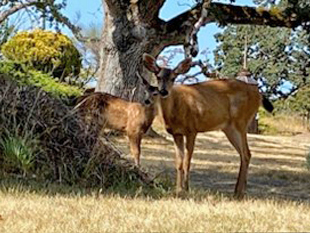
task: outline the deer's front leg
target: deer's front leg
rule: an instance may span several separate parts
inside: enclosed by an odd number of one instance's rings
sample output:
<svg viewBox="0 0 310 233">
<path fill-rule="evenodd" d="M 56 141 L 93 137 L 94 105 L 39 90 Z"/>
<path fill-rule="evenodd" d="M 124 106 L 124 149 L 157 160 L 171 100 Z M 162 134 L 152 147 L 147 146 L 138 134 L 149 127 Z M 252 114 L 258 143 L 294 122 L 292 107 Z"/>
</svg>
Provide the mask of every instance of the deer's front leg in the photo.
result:
<svg viewBox="0 0 310 233">
<path fill-rule="evenodd" d="M 130 148 L 131 155 L 134 157 L 135 164 L 138 166 L 140 166 L 140 160 L 141 146 L 141 142 L 142 136 L 138 134 L 129 134 L 128 137 Z"/>
<path fill-rule="evenodd" d="M 189 176 L 191 160 L 194 148 L 195 141 L 196 137 L 196 133 L 191 133 L 193 134 L 186 135 L 186 151 L 183 163 L 184 177 L 184 188 L 187 192 L 189 189 Z"/>
<path fill-rule="evenodd" d="M 181 192 L 183 187 L 182 186 L 184 173 L 183 168 L 184 149 L 184 140 L 183 135 L 179 134 L 175 135 L 173 135 L 175 148 L 175 164 L 177 175 L 176 186 L 176 190 L 177 194 Z"/>
</svg>

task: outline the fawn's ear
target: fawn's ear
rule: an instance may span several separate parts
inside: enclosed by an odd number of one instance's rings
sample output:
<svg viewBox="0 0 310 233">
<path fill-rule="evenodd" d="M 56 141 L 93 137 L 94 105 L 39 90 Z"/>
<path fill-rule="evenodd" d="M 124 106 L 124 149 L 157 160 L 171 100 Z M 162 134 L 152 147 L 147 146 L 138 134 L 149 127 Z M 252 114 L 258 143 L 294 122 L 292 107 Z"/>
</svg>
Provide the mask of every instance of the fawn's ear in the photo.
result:
<svg viewBox="0 0 310 233">
<path fill-rule="evenodd" d="M 155 73 L 155 74 L 159 72 L 160 70 L 159 66 L 156 63 L 156 59 L 152 56 L 148 54 L 144 53 L 143 56 L 143 63 L 146 68 L 151 72 Z"/>
<path fill-rule="evenodd" d="M 148 81 L 140 75 L 138 71 L 137 70 L 136 74 L 141 82 L 142 82 L 145 87 L 149 87 L 150 85 Z"/>
<path fill-rule="evenodd" d="M 178 66 L 172 71 L 176 74 L 183 74 L 188 72 L 192 65 L 192 61 L 191 58 L 186 58 L 186 59 L 179 63 Z"/>
</svg>

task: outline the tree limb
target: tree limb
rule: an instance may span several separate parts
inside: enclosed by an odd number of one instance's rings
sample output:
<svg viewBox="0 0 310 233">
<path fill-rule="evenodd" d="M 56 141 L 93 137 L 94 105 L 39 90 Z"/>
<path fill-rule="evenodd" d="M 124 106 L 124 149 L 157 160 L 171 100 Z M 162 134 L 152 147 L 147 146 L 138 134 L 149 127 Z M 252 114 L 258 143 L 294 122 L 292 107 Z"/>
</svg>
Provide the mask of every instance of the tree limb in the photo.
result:
<svg viewBox="0 0 310 233">
<path fill-rule="evenodd" d="M 81 42 L 87 42 L 91 41 L 91 42 L 99 40 L 94 38 L 90 38 L 84 37 L 81 33 L 81 28 L 72 24 L 69 19 L 69 18 L 60 13 L 54 6 L 51 6 L 51 13 L 56 21 L 57 21 L 63 24 L 69 28 L 76 38 L 78 40 Z"/>
<path fill-rule="evenodd" d="M 240 6 L 230 5 L 218 3 L 212 3 L 210 6 L 210 14 L 208 18 L 208 23 L 211 19 L 212 22 L 217 21 L 222 25 L 231 24 L 238 24 L 261 25 L 265 25 L 273 27 L 283 27 L 294 28 L 302 24 L 301 19 L 292 11 L 285 9 L 278 9 L 274 10 L 265 8 L 256 7 Z"/>
<path fill-rule="evenodd" d="M 281 9 L 273 10 L 269 9 L 244 6 L 238 6 L 229 4 L 215 3 L 211 3 L 209 7 L 207 17 L 203 17 L 204 21 L 200 22 L 201 26 L 205 25 L 212 22 L 217 22 L 221 25 L 234 24 L 264 25 L 274 27 L 283 27 L 294 28 L 301 25 L 306 22 L 310 21 L 310 17 L 305 14 L 300 16 L 293 11 L 288 9 L 279 10 Z M 161 40 L 167 45 L 177 45 L 185 43 L 186 34 L 201 17 L 201 10 L 202 4 L 198 4 L 189 10 L 166 22 L 161 22 Z"/>
<path fill-rule="evenodd" d="M 184 45 L 184 49 L 185 51 L 186 57 L 191 57 L 191 56 L 195 57 L 198 55 L 199 49 L 198 43 L 198 39 L 197 35 L 201 27 L 207 19 L 209 12 L 210 5 L 212 0 L 203 0 L 202 7 L 199 19 L 194 25 L 192 31 L 189 32 L 185 39 L 186 41 Z"/>
<path fill-rule="evenodd" d="M 157 23 L 159 12 L 166 0 L 141 0 L 139 1 L 138 1 L 141 18 L 146 22 L 151 22 L 152 25 L 152 22 Z M 130 1 L 133 2 L 135 1 Z"/>
<path fill-rule="evenodd" d="M 35 6 L 39 9 L 43 9 L 48 7 L 50 10 L 52 15 L 56 21 L 63 24 L 68 27 L 77 39 L 82 42 L 90 42 L 97 41 L 97 39 L 90 38 L 84 37 L 81 33 L 81 28 L 77 26 L 73 25 L 67 17 L 60 13 L 59 9 L 55 6 L 53 1 L 28 0 L 24 2 L 18 2 L 14 3 L 14 5 L 6 10 L 5 10 L 1 12 L 0 10 L 0 24 L 4 22 L 7 18 L 20 10 L 25 9 L 29 8 L 27 7 Z M 2 2 L 0 6 L 4 6 L 4 2 Z M 9 4 L 9 2 L 6 3 Z"/>
<path fill-rule="evenodd" d="M 8 9 L 3 11 L 4 12 L 0 12 L 0 24 L 2 23 L 11 15 L 22 9 L 24 9 L 30 6 L 37 5 L 38 3 L 38 1 L 36 0 L 30 0 L 24 3 L 17 3 L 13 6 Z"/>
</svg>

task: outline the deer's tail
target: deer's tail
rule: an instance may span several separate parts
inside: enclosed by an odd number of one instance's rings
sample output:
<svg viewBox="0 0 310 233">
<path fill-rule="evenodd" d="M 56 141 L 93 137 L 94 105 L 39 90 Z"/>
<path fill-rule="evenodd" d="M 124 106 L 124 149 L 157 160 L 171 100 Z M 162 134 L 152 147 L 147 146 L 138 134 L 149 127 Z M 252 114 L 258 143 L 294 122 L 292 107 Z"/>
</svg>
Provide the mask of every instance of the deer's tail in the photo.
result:
<svg viewBox="0 0 310 233">
<path fill-rule="evenodd" d="M 274 109 L 274 107 L 267 97 L 263 96 L 262 103 L 263 107 L 269 112 L 271 113 Z"/>
</svg>

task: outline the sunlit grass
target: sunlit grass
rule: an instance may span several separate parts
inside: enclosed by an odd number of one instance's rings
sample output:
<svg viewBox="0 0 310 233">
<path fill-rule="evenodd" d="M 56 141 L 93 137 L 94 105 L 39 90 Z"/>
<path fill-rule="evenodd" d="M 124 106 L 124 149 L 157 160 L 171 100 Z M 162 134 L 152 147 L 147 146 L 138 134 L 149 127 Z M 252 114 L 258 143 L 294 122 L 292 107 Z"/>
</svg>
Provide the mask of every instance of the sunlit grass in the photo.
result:
<svg viewBox="0 0 310 233">
<path fill-rule="evenodd" d="M 305 123 L 299 116 L 295 115 L 286 115 L 278 114 L 274 116 L 273 116 L 269 114 L 264 116 L 260 119 L 260 126 L 263 127 L 263 131 L 265 134 L 280 135 L 294 135 L 296 134 L 308 132 L 307 126 Z"/>
<path fill-rule="evenodd" d="M 36 194 L 31 192 L 16 192 L 0 193 L 0 212 L 2 219 L 0 223 L 0 232 L 72 232 L 185 232 L 189 231 L 204 232 L 269 232 L 273 231 L 282 232 L 297 232 L 310 230 L 310 206 L 306 204 L 299 204 L 288 201 L 249 199 L 242 201 L 237 201 L 227 197 L 206 193 L 192 193 L 188 199 L 177 198 L 170 196 L 161 199 L 121 197 L 117 195 L 98 195 L 90 194 L 85 196 L 73 195 L 66 196 L 58 195 L 53 196 Z"/>
</svg>

